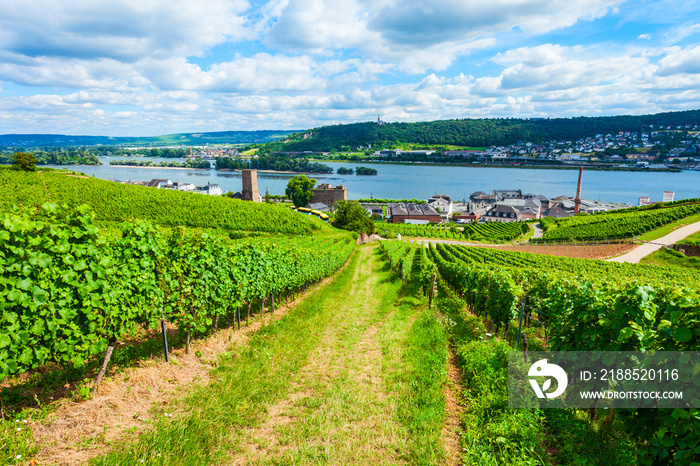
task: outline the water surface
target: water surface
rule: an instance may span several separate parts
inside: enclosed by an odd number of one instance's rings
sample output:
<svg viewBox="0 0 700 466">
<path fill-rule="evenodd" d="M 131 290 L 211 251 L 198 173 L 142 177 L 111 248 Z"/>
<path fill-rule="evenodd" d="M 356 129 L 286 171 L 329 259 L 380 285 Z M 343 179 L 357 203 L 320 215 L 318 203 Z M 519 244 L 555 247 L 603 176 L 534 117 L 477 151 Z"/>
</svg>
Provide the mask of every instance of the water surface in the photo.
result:
<svg viewBox="0 0 700 466">
<path fill-rule="evenodd" d="M 541 194 L 551 198 L 562 195 L 575 196 L 578 170 L 552 170 L 521 168 L 471 167 L 440 166 L 416 164 L 408 165 L 395 165 L 376 163 L 356 163 L 324 162 L 336 171 L 340 167 L 354 168 L 361 165 L 378 169 L 378 176 L 324 174 L 306 175 L 316 179 L 318 183 L 342 184 L 348 188 L 348 199 L 370 198 L 409 198 L 426 199 L 436 194 L 448 194 L 456 200 L 467 199 L 472 192 L 479 191 L 490 192 L 495 189 L 520 189 L 525 193 Z M 653 201 L 662 201 L 663 191 L 675 191 L 675 199 L 700 197 L 700 172 L 684 171 L 680 173 L 658 172 L 601 171 L 583 170 L 582 198 L 627 203 L 637 205 L 640 196 L 648 196 Z M 202 185 L 208 182 L 217 183 L 226 191 L 241 191 L 242 181 L 240 172 L 186 169 L 134 167 L 117 167 L 108 165 L 115 158 L 100 157 L 103 166 L 66 166 L 54 168 L 70 168 L 98 178 L 140 181 L 162 178 Z M 267 187 L 270 194 L 284 194 L 288 180 L 295 174 L 275 174 L 258 172 L 258 188 L 263 196 Z M 147 158 L 155 163 L 171 159 Z"/>
</svg>

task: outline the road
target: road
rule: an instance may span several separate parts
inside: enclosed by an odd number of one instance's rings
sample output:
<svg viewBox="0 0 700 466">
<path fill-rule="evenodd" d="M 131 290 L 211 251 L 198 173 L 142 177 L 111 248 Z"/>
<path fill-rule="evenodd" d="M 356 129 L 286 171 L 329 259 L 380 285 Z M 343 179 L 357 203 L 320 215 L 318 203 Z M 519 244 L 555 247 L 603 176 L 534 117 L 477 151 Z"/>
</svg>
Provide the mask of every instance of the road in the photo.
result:
<svg viewBox="0 0 700 466">
<path fill-rule="evenodd" d="M 650 242 L 644 244 L 624 255 L 614 258 L 608 259 L 608 261 L 615 262 L 639 263 L 641 259 L 658 250 L 665 246 L 671 245 L 699 231 L 700 231 L 700 221 L 692 224 L 682 227 L 672 232 L 665 236 Z"/>
<path fill-rule="evenodd" d="M 532 237 L 533 238 L 541 238 L 543 235 L 543 231 L 541 228 L 541 224 L 539 223 L 535 223 L 534 225 L 533 223 L 534 233 Z"/>
</svg>

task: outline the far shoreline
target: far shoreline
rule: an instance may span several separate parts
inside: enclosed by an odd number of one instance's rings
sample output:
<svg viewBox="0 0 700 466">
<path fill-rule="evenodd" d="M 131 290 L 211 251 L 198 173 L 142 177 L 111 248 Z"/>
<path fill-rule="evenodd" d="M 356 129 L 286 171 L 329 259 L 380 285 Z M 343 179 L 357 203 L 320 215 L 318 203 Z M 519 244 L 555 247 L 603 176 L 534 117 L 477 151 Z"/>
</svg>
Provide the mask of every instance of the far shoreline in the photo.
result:
<svg viewBox="0 0 700 466">
<path fill-rule="evenodd" d="M 685 171 L 680 168 L 671 168 L 657 169 L 625 167 L 602 167 L 582 165 L 549 166 L 545 165 L 512 165 L 492 164 L 450 163 L 428 162 L 390 162 L 377 160 L 345 161 L 332 159 L 330 160 L 326 159 L 310 158 L 309 161 L 318 162 L 330 162 L 346 164 L 354 164 L 367 163 L 387 165 L 429 166 L 455 167 L 476 168 L 501 168 L 524 169 L 563 170 L 578 170 L 581 166 L 585 170 L 608 171 L 621 171 L 651 173 L 657 172 L 666 173 L 679 173 Z M 688 172 L 693 170 L 684 170 Z"/>
<path fill-rule="evenodd" d="M 356 161 L 343 161 L 312 158 L 307 160 L 317 162 L 329 162 L 343 164 L 354 164 L 363 163 L 383 165 L 428 166 L 450 167 L 481 168 L 535 169 L 540 170 L 576 170 L 581 167 L 585 170 L 614 172 L 665 173 L 678 173 L 695 170 L 676 168 L 654 169 L 644 168 L 600 167 L 581 165 L 552 166 L 534 165 L 512 165 L 490 164 L 449 163 L 391 162 L 370 160 Z M 213 170 L 217 172 L 239 172 L 243 169 L 218 169 L 214 167 L 208 168 L 173 167 L 163 166 L 144 166 L 109 164 L 98 164 L 112 167 L 129 168 L 172 169 L 201 170 Z M 336 175 L 336 169 L 331 173 L 298 172 L 271 170 L 258 170 L 259 173 L 293 175 L 301 174 L 310 175 Z M 95 164 L 76 164 L 55 165 L 61 167 L 84 166 L 99 166 Z M 47 166 L 52 164 L 37 164 L 37 167 Z M 372 175 L 357 175 L 353 176 L 374 176 Z"/>
<path fill-rule="evenodd" d="M 299 174 L 312 175 L 329 175 L 336 174 L 333 172 L 329 173 L 311 172 L 303 172 L 287 171 L 269 170 L 265 170 L 255 169 L 258 173 L 279 174 L 288 174 L 295 175 Z M 242 172 L 243 169 L 232 169 L 226 168 L 228 169 L 215 169 L 216 171 L 237 172 Z"/>
</svg>

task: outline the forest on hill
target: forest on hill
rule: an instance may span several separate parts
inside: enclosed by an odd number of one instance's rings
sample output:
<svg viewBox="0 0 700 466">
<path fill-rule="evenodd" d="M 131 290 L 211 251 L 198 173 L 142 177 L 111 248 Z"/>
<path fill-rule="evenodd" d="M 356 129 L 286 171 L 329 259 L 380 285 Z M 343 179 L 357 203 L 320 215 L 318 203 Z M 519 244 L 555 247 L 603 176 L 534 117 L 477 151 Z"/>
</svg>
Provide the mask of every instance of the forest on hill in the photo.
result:
<svg viewBox="0 0 700 466">
<path fill-rule="evenodd" d="M 171 134 L 149 137 L 76 136 L 51 134 L 10 134 L 0 135 L 0 147 L 14 148 L 89 147 L 140 146 L 151 147 L 212 145 L 219 144 L 262 145 L 262 152 L 283 151 L 329 151 L 372 146 L 373 149 L 390 148 L 409 144 L 430 146 L 449 145 L 472 147 L 497 146 L 514 144 L 520 141 L 539 142 L 554 140 L 574 140 L 599 134 L 615 134 L 621 131 L 635 132 L 688 125 L 700 125 L 700 109 L 638 116 L 587 117 L 527 119 L 507 118 L 461 119 L 405 123 L 383 123 L 371 122 L 333 125 L 315 128 L 304 132 L 286 130 L 231 131 Z"/>
<path fill-rule="evenodd" d="M 345 147 L 356 148 L 370 146 L 374 149 L 390 148 L 403 144 L 434 145 L 451 145 L 473 147 L 511 145 L 523 140 L 534 143 L 555 140 L 574 140 L 599 134 L 614 134 L 621 131 L 632 132 L 648 131 L 657 128 L 700 124 L 700 109 L 638 116 L 587 117 L 542 119 L 463 119 L 408 123 L 390 123 L 380 124 L 373 122 L 327 126 L 313 129 L 303 134 L 297 134 L 284 141 L 278 141 L 266 144 L 265 149 L 272 151 L 322 151 L 341 150 Z"/>
</svg>

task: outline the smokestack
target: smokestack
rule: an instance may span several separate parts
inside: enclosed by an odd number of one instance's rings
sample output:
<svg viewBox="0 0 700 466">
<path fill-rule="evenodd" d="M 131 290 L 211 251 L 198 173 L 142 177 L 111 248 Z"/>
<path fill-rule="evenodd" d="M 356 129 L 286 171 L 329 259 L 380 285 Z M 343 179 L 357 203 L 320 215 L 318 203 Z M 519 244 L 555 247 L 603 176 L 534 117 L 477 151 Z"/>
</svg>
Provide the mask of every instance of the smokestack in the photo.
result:
<svg viewBox="0 0 700 466">
<path fill-rule="evenodd" d="M 575 215 L 579 214 L 580 210 L 581 196 L 582 174 L 583 167 L 579 167 L 579 172 L 577 189 L 575 199 L 575 212 L 574 210 Z"/>
</svg>

